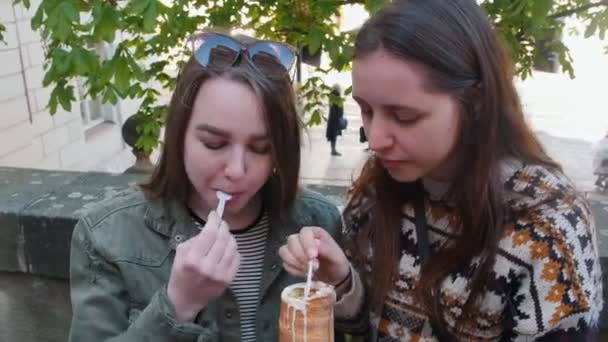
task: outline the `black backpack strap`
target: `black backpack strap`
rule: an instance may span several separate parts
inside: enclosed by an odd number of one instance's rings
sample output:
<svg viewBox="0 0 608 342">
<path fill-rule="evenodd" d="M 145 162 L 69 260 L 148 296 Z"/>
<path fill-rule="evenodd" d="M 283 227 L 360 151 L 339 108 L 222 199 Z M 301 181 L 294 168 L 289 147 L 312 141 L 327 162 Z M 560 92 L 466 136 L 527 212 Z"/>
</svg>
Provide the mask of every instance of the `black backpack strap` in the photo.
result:
<svg viewBox="0 0 608 342">
<path fill-rule="evenodd" d="M 414 203 L 415 218 L 415 222 L 418 248 L 421 259 L 421 269 L 425 267 L 430 258 L 431 252 L 428 233 L 428 227 L 426 219 L 426 214 L 423 191 L 420 191 Z M 451 339 L 444 328 L 440 325 L 435 320 L 429 319 L 434 334 L 435 334 L 439 341 L 451 341 Z"/>
<path fill-rule="evenodd" d="M 421 259 L 422 266 L 425 266 L 430 258 L 430 246 L 428 238 L 428 230 L 426 218 L 426 212 L 424 202 L 424 198 L 421 193 L 416 199 L 414 204 L 415 216 L 415 222 L 417 239 L 418 249 Z"/>
</svg>

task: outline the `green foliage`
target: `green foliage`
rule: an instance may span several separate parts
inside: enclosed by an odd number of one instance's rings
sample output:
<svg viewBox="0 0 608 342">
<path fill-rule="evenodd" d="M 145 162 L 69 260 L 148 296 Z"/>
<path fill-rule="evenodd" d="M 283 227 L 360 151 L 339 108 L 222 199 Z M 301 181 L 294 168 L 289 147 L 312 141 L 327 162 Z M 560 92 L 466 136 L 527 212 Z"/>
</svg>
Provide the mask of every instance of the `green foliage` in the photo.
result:
<svg viewBox="0 0 608 342">
<path fill-rule="evenodd" d="M 305 46 L 312 54 L 320 49 L 329 55 L 331 69 L 342 71 L 350 69 L 354 33 L 339 31 L 338 20 L 343 4 L 362 4 L 368 12 L 374 13 L 390 0 L 168 0 L 42 0 L 31 22 L 33 28 L 41 31 L 48 47 L 44 85 L 53 87 L 49 107 L 53 114 L 59 105 L 68 111 L 76 100 L 74 84 L 79 80 L 84 86 L 84 97 L 115 104 L 120 100 L 128 98 L 142 100 L 137 114 L 145 119 L 138 131 L 143 135 L 136 146 L 149 152 L 157 146 L 167 109 L 166 100 L 160 97 L 161 92 L 172 91 L 176 80 L 176 68 L 183 64 L 191 53 L 185 46 L 185 40 L 193 33 L 203 30 L 237 28 L 253 30 L 259 38 L 279 40 L 295 46 Z M 553 51 L 563 71 L 573 76 L 572 61 L 568 49 L 559 39 L 565 27 L 564 18 L 575 17 L 586 23 L 585 36 L 605 38 L 608 27 L 608 0 L 485 0 L 483 5 L 516 63 L 516 73 L 524 78 L 530 75 L 536 63 L 545 57 L 546 51 Z M 340 100 L 330 97 L 331 87 L 322 83 L 320 76 L 330 70 L 319 69 L 299 87 L 299 96 L 303 102 L 304 118 L 309 125 L 321 124 L 326 103 Z M 108 54 L 100 53 L 110 42 L 112 47 Z M 28 8 L 30 0 L 14 0 Z M 5 29 L 0 24 L 0 40 Z"/>
<path fill-rule="evenodd" d="M 330 95 L 332 88 L 324 83 L 322 79 L 318 76 L 312 76 L 302 86 L 299 91 L 299 94 L 305 99 L 303 109 L 305 124 L 309 126 L 320 125 L 324 120 L 328 120 L 324 115 L 327 111 L 325 104 L 332 101 L 340 101 Z"/>
<path fill-rule="evenodd" d="M 6 43 L 4 39 L 4 32 L 6 31 L 6 27 L 1 23 L 0 24 L 0 42 L 5 43 Z"/>
<path fill-rule="evenodd" d="M 597 35 L 600 39 L 604 39 L 608 28 L 608 1 L 572 0 L 501 0 L 489 1 L 485 0 L 483 5 L 516 63 L 516 73 L 524 79 L 532 74 L 535 64 L 546 58 L 547 52 L 552 52 L 557 59 L 562 71 L 567 73 L 573 78 L 574 72 L 568 47 L 562 43 L 561 38 L 564 33 L 565 19 L 573 17 L 586 24 L 585 37 Z"/>
</svg>

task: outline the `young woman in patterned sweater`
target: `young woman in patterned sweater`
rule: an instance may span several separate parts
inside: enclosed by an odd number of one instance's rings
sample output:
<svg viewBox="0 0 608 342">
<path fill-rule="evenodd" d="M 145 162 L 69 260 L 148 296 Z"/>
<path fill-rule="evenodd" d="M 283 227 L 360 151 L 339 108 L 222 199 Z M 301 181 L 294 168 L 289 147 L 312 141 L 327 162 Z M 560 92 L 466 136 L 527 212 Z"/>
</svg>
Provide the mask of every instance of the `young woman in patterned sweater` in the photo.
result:
<svg viewBox="0 0 608 342">
<path fill-rule="evenodd" d="M 587 201 L 544 150 L 526 123 L 512 79 L 512 67 L 483 10 L 472 0 L 397 0 L 370 19 L 362 28 L 357 37 L 353 67 L 353 96 L 361 108 L 365 131 L 375 155 L 369 159 L 353 187 L 345 213 L 345 252 L 321 230 L 305 228 L 280 250 L 287 270 L 302 275 L 308 258 L 318 260 L 318 278 L 326 277 L 327 269 L 344 278 L 341 304 L 335 308 L 340 327 L 364 333 L 374 341 L 513 341 L 545 340 L 572 341 L 595 340 L 602 301 L 602 287 L 594 221 Z"/>
</svg>

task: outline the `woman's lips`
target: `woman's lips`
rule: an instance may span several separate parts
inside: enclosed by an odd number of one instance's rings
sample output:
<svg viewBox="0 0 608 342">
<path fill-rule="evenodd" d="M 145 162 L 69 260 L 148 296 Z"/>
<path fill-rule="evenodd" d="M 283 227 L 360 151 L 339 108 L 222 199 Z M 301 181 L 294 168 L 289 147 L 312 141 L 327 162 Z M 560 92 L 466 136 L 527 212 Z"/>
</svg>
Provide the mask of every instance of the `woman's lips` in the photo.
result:
<svg viewBox="0 0 608 342">
<path fill-rule="evenodd" d="M 225 203 L 230 204 L 236 202 L 242 195 L 245 192 L 225 192 L 231 196 L 231 198 Z"/>
<path fill-rule="evenodd" d="M 381 159 L 381 162 L 385 168 L 390 169 L 392 169 L 400 166 L 404 161 L 399 160 Z"/>
</svg>

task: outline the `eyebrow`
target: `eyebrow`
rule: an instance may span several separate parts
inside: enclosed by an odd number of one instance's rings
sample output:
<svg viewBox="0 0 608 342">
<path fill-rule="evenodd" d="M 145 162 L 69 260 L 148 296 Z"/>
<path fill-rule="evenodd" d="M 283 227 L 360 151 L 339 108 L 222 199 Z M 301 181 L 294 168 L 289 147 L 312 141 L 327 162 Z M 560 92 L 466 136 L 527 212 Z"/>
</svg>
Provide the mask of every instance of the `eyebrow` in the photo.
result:
<svg viewBox="0 0 608 342">
<path fill-rule="evenodd" d="M 403 112 L 411 113 L 416 115 L 420 115 L 424 116 L 429 114 L 425 111 L 420 109 L 405 105 L 398 105 L 392 104 L 394 105 L 386 105 L 382 106 L 388 111 L 393 112 L 405 111 Z"/>
<path fill-rule="evenodd" d="M 387 104 L 382 106 L 385 111 L 395 112 L 398 111 L 403 111 L 414 114 L 419 115 L 428 115 L 428 112 L 424 111 L 424 110 L 413 107 L 407 105 L 397 104 Z M 361 98 L 356 96 L 353 96 L 353 98 L 358 104 L 363 105 L 369 107 L 371 107 L 368 103 Z"/>
<path fill-rule="evenodd" d="M 361 98 L 357 96 L 353 95 L 352 97 L 357 103 L 361 105 L 361 104 L 364 105 L 369 106 L 366 101 L 365 101 Z"/>
<path fill-rule="evenodd" d="M 200 124 L 195 127 L 196 131 L 200 131 L 208 133 L 225 138 L 230 138 L 231 134 L 227 131 L 211 125 L 205 124 Z M 269 137 L 265 134 L 259 135 L 261 134 L 254 134 L 251 136 L 251 140 L 256 141 L 269 140 Z"/>
</svg>

